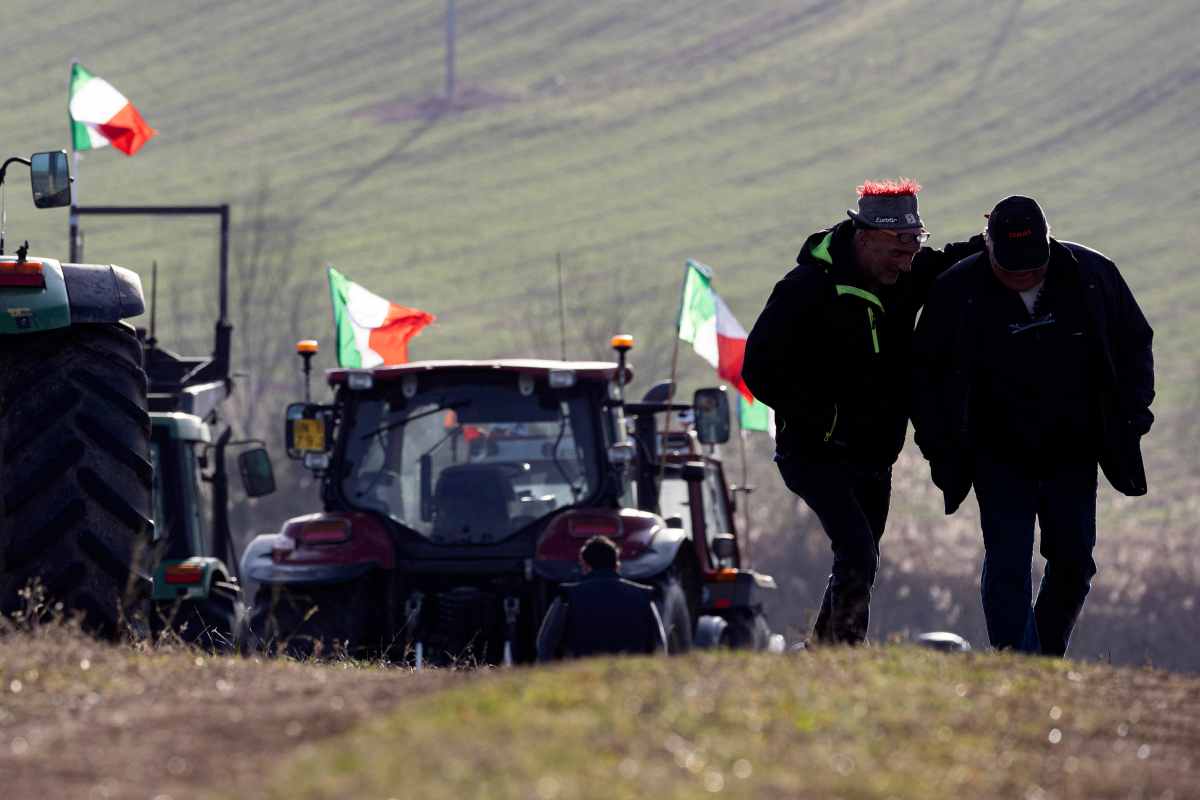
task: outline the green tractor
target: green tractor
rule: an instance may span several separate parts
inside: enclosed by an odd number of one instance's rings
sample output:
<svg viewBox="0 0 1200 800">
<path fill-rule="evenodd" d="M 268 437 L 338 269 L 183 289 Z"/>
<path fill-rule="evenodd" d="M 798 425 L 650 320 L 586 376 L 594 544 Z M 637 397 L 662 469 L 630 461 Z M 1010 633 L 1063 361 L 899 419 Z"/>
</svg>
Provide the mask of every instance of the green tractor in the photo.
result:
<svg viewBox="0 0 1200 800">
<path fill-rule="evenodd" d="M 154 545 L 150 428 L 142 347 L 134 328 L 122 320 L 142 314 L 144 306 L 140 280 L 134 272 L 114 265 L 73 264 L 28 254 L 28 242 L 6 256 L 0 230 L 0 612 L 16 613 L 28 605 L 27 586 L 39 582 L 49 600 L 82 617 L 85 627 L 108 637 L 116 637 L 128 622 L 137 623 L 151 588 L 143 566 Z M 0 167 L 0 187 L 13 163 L 30 167 L 34 204 L 40 208 L 69 206 L 71 194 L 67 153 L 57 151 L 36 153 L 29 159 L 10 157 Z"/>
<path fill-rule="evenodd" d="M 151 460 L 154 466 L 154 509 L 156 528 L 150 622 L 152 632 L 157 638 L 169 630 L 184 640 L 212 650 L 231 650 L 238 646 L 247 613 L 238 573 L 238 555 L 232 538 L 228 514 L 227 447 L 250 443 L 233 441 L 228 426 L 214 436 L 213 429 L 219 426 L 215 408 L 229 381 L 211 382 L 206 391 L 158 392 L 157 369 L 163 362 L 155 359 L 165 352 L 148 346 L 146 353 L 150 376 Z M 265 449 L 260 446 L 240 453 L 237 461 L 246 495 L 257 498 L 275 490 L 271 463 Z M 210 407 L 179 410 L 208 394 Z"/>
<path fill-rule="evenodd" d="M 211 357 L 183 357 L 159 346 L 154 336 L 123 322 L 144 312 L 140 279 L 130 270 L 29 258 L 25 248 L 0 259 L 0 336 L 0 614 L 29 609 L 28 585 L 37 580 L 49 601 L 83 617 L 85 628 L 111 638 L 126 628 L 159 636 L 168 631 L 213 650 L 234 646 L 245 614 L 228 516 L 227 448 L 256 442 L 234 442 L 229 427 L 220 428 L 217 411 L 233 388 L 230 366 L 231 326 L 225 318 L 226 274 L 224 257 L 219 284 L 222 307 Z M 35 205 L 55 208 L 71 202 L 66 154 L 60 151 L 7 161 L 30 165 Z M 257 497 L 275 490 L 271 464 L 264 448 L 243 451 L 237 459 L 247 495 Z"/>
</svg>

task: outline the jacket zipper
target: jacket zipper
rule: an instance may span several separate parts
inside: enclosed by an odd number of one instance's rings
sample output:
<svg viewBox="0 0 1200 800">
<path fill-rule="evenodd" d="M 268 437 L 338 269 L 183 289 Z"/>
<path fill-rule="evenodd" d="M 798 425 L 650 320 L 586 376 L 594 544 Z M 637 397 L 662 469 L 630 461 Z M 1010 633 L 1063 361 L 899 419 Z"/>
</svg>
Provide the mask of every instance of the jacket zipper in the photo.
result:
<svg viewBox="0 0 1200 800">
<path fill-rule="evenodd" d="M 829 427 L 824 436 L 824 442 L 828 443 L 831 439 L 837 423 L 838 415 L 838 408 L 836 403 L 834 403 L 833 418 Z"/>
<path fill-rule="evenodd" d="M 867 307 L 868 325 L 871 335 L 873 350 L 874 354 L 880 354 L 880 349 L 875 310 L 877 306 L 882 313 L 883 307 L 881 302 L 875 294 L 855 286 L 843 284 L 836 284 L 835 289 L 838 296 L 849 294 L 867 301 Z"/>
</svg>

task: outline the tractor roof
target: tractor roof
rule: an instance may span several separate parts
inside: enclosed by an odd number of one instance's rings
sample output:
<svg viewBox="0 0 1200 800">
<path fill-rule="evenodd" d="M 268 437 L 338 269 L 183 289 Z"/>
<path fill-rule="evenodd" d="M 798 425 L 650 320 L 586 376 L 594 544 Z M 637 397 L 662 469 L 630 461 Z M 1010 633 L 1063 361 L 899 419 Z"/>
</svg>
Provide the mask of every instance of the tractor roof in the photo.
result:
<svg viewBox="0 0 1200 800">
<path fill-rule="evenodd" d="M 592 381 L 609 381 L 616 377 L 618 365 L 612 362 L 584 361 L 566 361 L 535 359 L 498 359 L 494 360 L 437 360 L 412 362 L 401 365 L 376 367 L 368 370 L 376 380 L 385 381 L 416 373 L 461 373 L 506 372 L 544 377 L 552 371 L 574 371 L 577 380 Z M 349 373 L 359 371 L 343 368 L 327 370 L 327 379 L 330 385 L 338 385 L 346 382 Z M 632 376 L 627 366 L 627 380 Z"/>
</svg>

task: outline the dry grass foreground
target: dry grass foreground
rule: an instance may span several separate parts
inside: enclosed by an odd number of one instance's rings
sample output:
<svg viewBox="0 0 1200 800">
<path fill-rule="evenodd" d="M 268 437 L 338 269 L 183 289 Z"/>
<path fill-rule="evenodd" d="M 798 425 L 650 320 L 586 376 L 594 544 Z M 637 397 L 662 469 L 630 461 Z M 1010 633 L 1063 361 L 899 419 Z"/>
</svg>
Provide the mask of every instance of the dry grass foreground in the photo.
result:
<svg viewBox="0 0 1200 800">
<path fill-rule="evenodd" d="M 360 664 L 319 665 L 208 656 L 182 648 L 143 649 L 99 644 L 61 625 L 0 637 L 0 773 L 4 798 L 191 798 L 694 797 L 698 796 L 851 798 L 1008 797 L 1040 798 L 1192 798 L 1200 781 L 1200 676 L 997 655 L 954 656 L 902 647 L 821 650 L 784 657 L 721 653 L 674 659 L 595 660 L 549 668 L 483 673 L 468 681 L 445 672 L 415 673 Z"/>
<path fill-rule="evenodd" d="M 264 773 L 303 744 L 346 731 L 370 715 L 387 711 L 403 699 L 445 684 L 454 677 L 448 672 L 420 674 L 353 663 L 321 665 L 212 656 L 187 647 L 119 646 L 97 642 L 66 625 L 48 625 L 30 632 L 0 631 L 0 796 L 6 800 L 106 800 L 118 798 L 181 800 L 211 792 L 256 788 Z"/>
<path fill-rule="evenodd" d="M 1200 783 L 1200 677 L 1008 655 L 952 655 L 898 646 L 859 650 L 827 649 L 783 657 L 740 653 L 706 653 L 683 658 L 599 660 L 493 676 L 415 700 L 278 766 L 266 795 L 272 798 L 694 798 L 699 796 L 849 798 L 1193 798 Z"/>
</svg>

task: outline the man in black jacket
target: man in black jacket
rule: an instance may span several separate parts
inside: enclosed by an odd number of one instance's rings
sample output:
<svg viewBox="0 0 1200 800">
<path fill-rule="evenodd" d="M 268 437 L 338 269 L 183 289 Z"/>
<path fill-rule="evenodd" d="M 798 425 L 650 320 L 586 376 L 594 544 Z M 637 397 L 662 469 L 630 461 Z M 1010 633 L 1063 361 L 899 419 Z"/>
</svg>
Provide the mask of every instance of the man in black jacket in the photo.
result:
<svg viewBox="0 0 1200 800">
<path fill-rule="evenodd" d="M 858 188 L 859 211 L 848 210 L 849 219 L 809 236 L 797 258 L 797 266 L 778 282 L 749 335 L 742 375 L 753 394 L 777 412 L 777 463 L 786 485 L 814 511 L 830 540 L 835 559 L 812 636 L 816 642 L 860 643 L 866 638 L 871 590 L 878 566 L 879 546 L 890 504 L 891 468 L 903 446 L 908 420 L 909 359 L 914 321 L 936 276 L 959 259 L 983 248 L 982 238 L 948 246 L 944 252 L 921 246 L 929 239 L 917 207 L 918 184 L 911 180 L 868 182 Z"/>
<path fill-rule="evenodd" d="M 1092 557 L 1096 533 L 1097 464 L 1117 490 L 1132 496 L 1147 492 L 1139 438 L 1151 429 L 1154 386 L 1151 329 L 1115 265 L 1102 254 L 1077 244 L 1052 239 L 1041 207 L 1029 197 L 1011 196 L 999 202 L 987 219 L 987 251 L 962 261 L 937 281 L 917 329 L 914 347 L 914 421 L 917 442 L 931 466 L 933 480 L 944 492 L 946 513 L 953 513 L 975 485 L 985 546 L 981 593 L 992 646 L 1063 656 L 1097 568 Z M 1048 562 L 1036 603 L 1032 608 L 1031 566 L 1035 517 L 1041 527 L 1041 552 Z"/>
<path fill-rule="evenodd" d="M 653 601 L 654 590 L 650 587 L 620 578 L 617 572 L 619 549 L 613 541 L 603 536 L 594 536 L 587 541 L 580 552 L 580 563 L 583 573 L 582 581 L 563 585 L 563 595 L 555 599 L 548 610 L 539 632 L 537 646 L 539 661 L 604 654 L 666 652 L 666 640 L 663 625 Z"/>
</svg>

